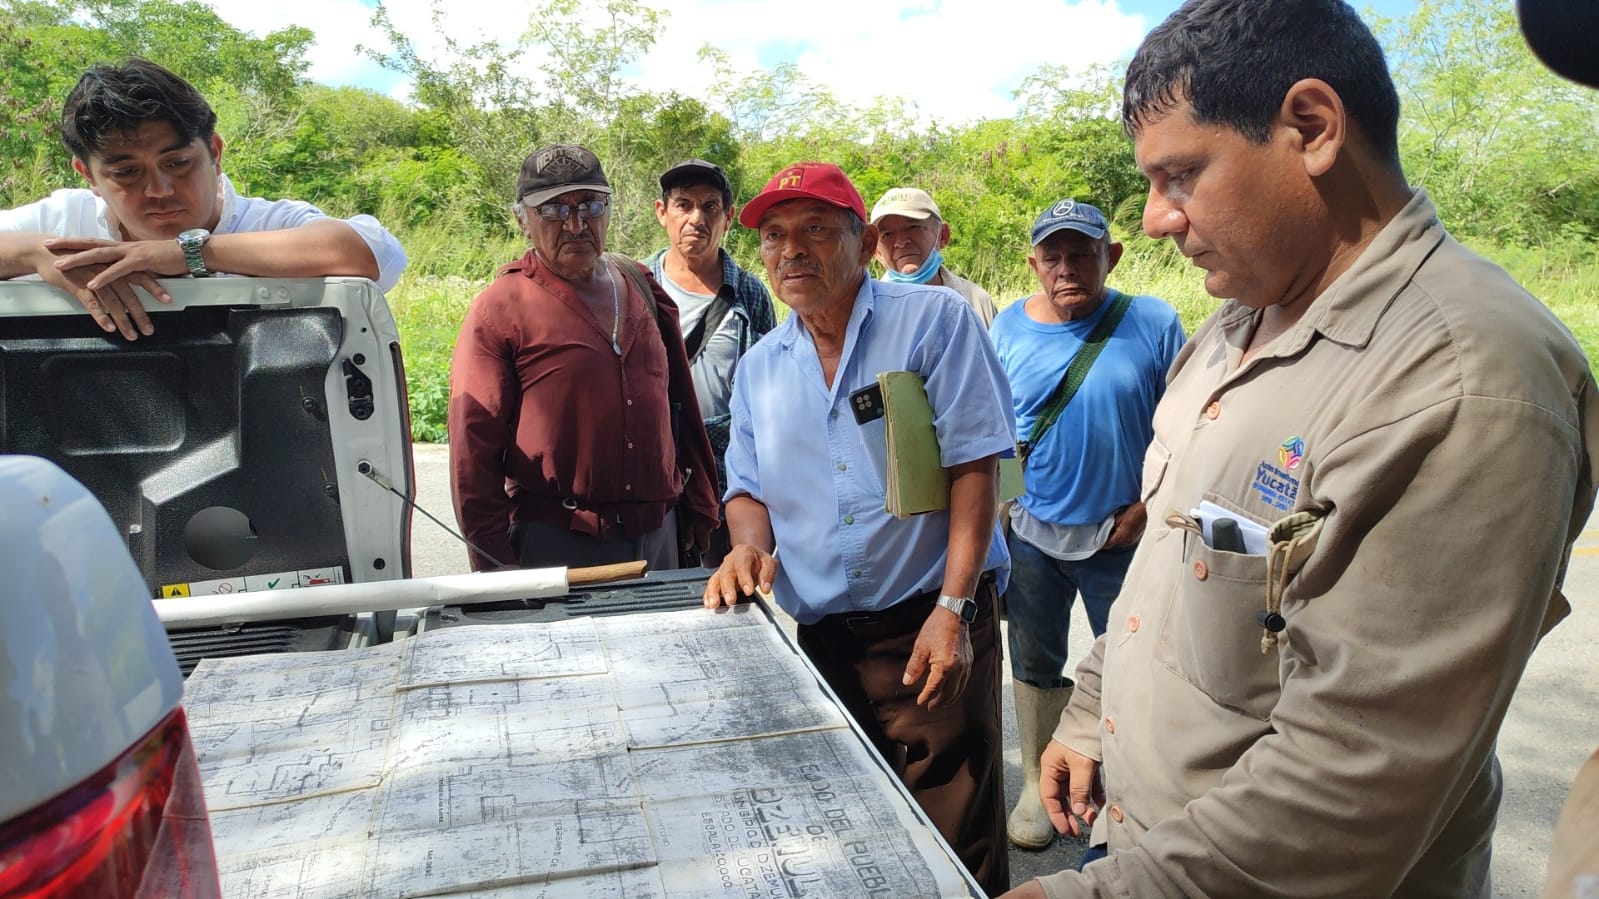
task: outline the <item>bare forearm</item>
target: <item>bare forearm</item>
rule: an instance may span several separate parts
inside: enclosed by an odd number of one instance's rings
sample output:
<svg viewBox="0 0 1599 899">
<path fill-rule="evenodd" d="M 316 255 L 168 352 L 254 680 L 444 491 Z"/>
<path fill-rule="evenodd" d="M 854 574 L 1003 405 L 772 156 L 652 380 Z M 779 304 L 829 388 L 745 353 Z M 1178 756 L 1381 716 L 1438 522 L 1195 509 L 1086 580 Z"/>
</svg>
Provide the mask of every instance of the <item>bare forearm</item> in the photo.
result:
<svg viewBox="0 0 1599 899">
<path fill-rule="evenodd" d="M 973 596 L 992 538 L 997 492 L 997 455 L 949 468 L 951 483 L 948 552 L 942 591 L 946 595 L 965 597 Z"/>
<path fill-rule="evenodd" d="M 37 273 L 41 259 L 49 255 L 43 244 L 47 235 L 33 233 L 9 232 L 0 234 L 0 280 L 7 280 Z"/>
<path fill-rule="evenodd" d="M 748 544 L 768 553 L 774 552 L 775 542 L 769 510 L 764 504 L 747 495 L 739 495 L 728 501 L 725 508 L 731 545 Z"/>
<path fill-rule="evenodd" d="M 312 277 L 339 276 L 362 277 L 375 280 L 379 277 L 379 267 L 370 247 L 353 228 L 338 220 L 326 219 L 293 228 L 279 230 L 215 235 L 203 250 L 208 269 L 229 274 L 266 277 Z"/>
</svg>

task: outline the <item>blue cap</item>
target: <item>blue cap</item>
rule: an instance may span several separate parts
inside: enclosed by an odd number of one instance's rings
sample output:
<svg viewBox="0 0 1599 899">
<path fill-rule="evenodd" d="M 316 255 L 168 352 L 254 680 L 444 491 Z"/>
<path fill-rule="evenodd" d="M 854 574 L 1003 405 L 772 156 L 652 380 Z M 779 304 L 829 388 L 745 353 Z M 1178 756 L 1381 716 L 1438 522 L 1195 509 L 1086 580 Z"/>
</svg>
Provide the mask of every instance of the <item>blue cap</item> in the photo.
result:
<svg viewBox="0 0 1599 899">
<path fill-rule="evenodd" d="M 1054 204 L 1039 215 L 1032 228 L 1031 242 L 1034 247 L 1051 235 L 1063 229 L 1075 230 L 1095 240 L 1104 238 L 1108 233 L 1108 222 L 1100 210 L 1093 206 L 1067 198 Z"/>
</svg>

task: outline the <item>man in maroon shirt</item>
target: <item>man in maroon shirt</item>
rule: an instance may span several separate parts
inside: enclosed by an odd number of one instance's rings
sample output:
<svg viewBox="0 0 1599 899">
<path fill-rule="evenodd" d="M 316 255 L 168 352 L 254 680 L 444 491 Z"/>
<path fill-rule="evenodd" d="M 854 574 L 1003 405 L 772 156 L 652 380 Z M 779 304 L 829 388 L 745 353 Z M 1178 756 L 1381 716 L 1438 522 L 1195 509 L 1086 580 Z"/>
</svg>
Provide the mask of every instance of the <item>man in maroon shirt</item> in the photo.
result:
<svg viewBox="0 0 1599 899">
<path fill-rule="evenodd" d="M 712 451 L 701 418 L 674 304 L 639 262 L 603 252 L 610 218 L 610 186 L 597 157 L 583 146 L 553 145 L 527 156 L 518 179 L 514 212 L 532 247 L 521 259 L 505 266 L 468 309 L 453 355 L 448 423 L 452 488 L 458 521 L 476 551 L 470 554 L 474 571 L 519 564 L 526 567 L 600 564 L 645 559 L 653 569 L 676 568 L 681 548 L 704 548 L 718 515 Z"/>
</svg>

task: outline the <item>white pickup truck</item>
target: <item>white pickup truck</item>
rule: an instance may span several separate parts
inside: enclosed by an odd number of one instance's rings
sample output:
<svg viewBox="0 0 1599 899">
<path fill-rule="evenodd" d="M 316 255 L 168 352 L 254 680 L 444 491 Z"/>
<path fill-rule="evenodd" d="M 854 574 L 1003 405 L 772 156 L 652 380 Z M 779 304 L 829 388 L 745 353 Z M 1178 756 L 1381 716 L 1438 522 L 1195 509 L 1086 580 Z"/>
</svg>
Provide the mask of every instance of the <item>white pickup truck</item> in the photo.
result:
<svg viewBox="0 0 1599 899">
<path fill-rule="evenodd" d="M 704 570 L 578 588 L 563 569 L 408 579 L 411 467 L 402 365 L 395 326 L 380 293 L 362 279 L 168 281 L 176 303 L 153 314 L 157 333 L 132 344 L 102 333 L 68 299 L 39 284 L 0 283 L 0 701 L 0 897 L 319 899 L 352 896 L 981 896 L 971 879 L 763 605 L 715 616 L 698 607 Z M 393 634 L 394 610 L 419 607 L 408 632 Z"/>
<path fill-rule="evenodd" d="M 367 583 L 408 577 L 412 475 L 408 411 L 398 331 L 382 294 L 369 280 L 349 278 L 299 279 L 212 278 L 167 280 L 173 303 L 153 310 L 156 332 L 135 342 L 101 332 L 70 297 L 38 282 L 0 282 L 0 453 L 36 455 L 53 461 L 93 493 L 109 513 L 150 594 L 165 600 L 295 588 L 330 583 Z M 170 629 L 171 642 L 186 675 L 201 658 L 263 652 L 329 649 L 387 641 L 394 615 L 378 613 Z"/>
</svg>

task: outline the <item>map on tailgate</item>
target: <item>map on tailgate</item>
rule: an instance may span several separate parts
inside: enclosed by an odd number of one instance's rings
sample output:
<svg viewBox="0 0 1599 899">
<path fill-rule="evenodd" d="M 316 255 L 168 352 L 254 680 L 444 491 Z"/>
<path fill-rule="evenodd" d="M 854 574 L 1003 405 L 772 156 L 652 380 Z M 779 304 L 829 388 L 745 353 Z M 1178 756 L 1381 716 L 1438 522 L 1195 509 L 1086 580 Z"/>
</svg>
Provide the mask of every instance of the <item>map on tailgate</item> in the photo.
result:
<svg viewBox="0 0 1599 899">
<path fill-rule="evenodd" d="M 763 607 L 745 604 L 720 615 L 697 609 L 540 623 L 454 628 L 364 650 L 206 660 L 188 681 L 185 702 L 204 780 L 224 894 L 242 899 L 322 899 L 326 897 L 877 897 L 978 895 L 944 845 L 788 643 Z"/>
</svg>

